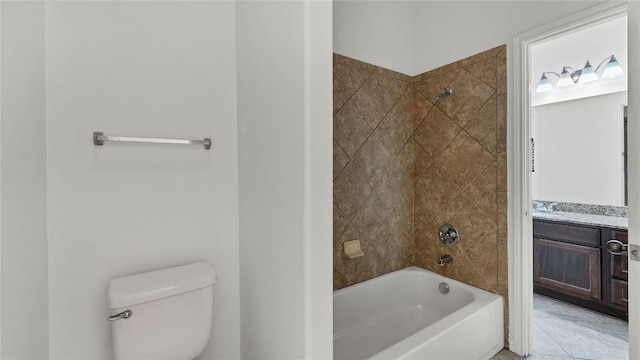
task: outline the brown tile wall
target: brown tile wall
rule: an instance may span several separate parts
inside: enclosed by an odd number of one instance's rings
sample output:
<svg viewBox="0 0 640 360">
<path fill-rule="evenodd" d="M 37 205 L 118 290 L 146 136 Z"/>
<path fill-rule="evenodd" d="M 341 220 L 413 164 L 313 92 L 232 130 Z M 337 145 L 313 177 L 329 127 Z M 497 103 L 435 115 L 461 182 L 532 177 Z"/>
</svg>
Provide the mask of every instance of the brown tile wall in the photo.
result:
<svg viewBox="0 0 640 360">
<path fill-rule="evenodd" d="M 408 76 L 338 55 L 334 55 L 334 277 L 334 288 L 338 289 L 359 282 L 411 265 L 413 252 L 413 158 L 412 123 L 413 87 Z M 355 239 L 360 240 L 366 256 L 351 260 L 344 255 L 343 242 Z"/>
<path fill-rule="evenodd" d="M 505 325 L 508 317 L 506 304 L 508 290 L 506 200 L 506 46 L 501 46 L 414 77 L 414 120 L 417 125 L 414 133 L 415 175 L 414 239 L 416 246 L 414 261 L 415 265 L 503 296 L 505 300 Z M 438 227 L 446 222 L 457 228 L 461 237 L 458 245 L 448 248 L 438 239 Z M 453 256 L 453 262 L 445 267 L 437 267 L 436 260 L 445 253 Z M 447 87 L 451 87 L 454 93 L 437 103 L 434 97 Z"/>
<path fill-rule="evenodd" d="M 505 325 L 508 318 L 507 294 L 506 153 L 506 46 L 501 46 L 422 74 L 410 77 L 338 55 L 334 56 L 334 288 L 337 289 L 411 265 L 415 265 L 503 296 L 505 300 Z M 438 239 L 438 227 L 445 222 L 454 225 L 461 234 L 460 243 L 452 248 L 445 247 Z M 349 260 L 343 255 L 343 242 L 360 238 L 365 253 L 365 257 Z M 454 262 L 443 268 L 436 266 L 437 259 L 446 253 L 453 256 Z M 453 93 L 437 104 L 434 97 L 447 87 L 453 88 Z"/>
</svg>

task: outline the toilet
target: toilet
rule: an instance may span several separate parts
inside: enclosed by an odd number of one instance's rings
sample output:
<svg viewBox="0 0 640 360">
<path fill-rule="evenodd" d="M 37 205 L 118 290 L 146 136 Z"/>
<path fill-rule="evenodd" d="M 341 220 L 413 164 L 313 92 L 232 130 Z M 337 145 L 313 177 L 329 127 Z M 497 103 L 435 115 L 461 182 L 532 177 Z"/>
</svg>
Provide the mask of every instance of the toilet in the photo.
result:
<svg viewBox="0 0 640 360">
<path fill-rule="evenodd" d="M 216 273 L 208 263 L 202 262 L 175 267 L 118 278 L 109 283 L 108 300 L 111 311 L 112 336 L 114 356 L 115 360 L 126 359 L 142 360 L 147 359 L 186 360 L 195 358 L 203 352 L 210 337 L 212 320 L 212 307 L 213 285 L 216 280 Z"/>
</svg>

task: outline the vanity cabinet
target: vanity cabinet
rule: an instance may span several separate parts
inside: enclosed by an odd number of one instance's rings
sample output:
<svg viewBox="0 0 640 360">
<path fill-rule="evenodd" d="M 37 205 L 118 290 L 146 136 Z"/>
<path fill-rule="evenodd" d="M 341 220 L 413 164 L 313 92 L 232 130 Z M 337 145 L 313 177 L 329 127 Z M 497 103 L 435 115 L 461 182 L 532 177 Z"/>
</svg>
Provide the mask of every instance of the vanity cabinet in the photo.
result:
<svg viewBox="0 0 640 360">
<path fill-rule="evenodd" d="M 612 256 L 606 249 L 606 242 L 610 239 L 617 239 L 625 243 L 627 242 L 627 232 L 601 227 L 571 224 L 547 220 L 535 219 L 533 223 L 533 252 L 534 260 L 533 271 L 534 291 L 555 298 L 604 313 L 625 319 L 627 318 L 627 273 L 628 269 L 627 256 Z"/>
<path fill-rule="evenodd" d="M 585 299 L 601 299 L 601 264 L 600 229 L 596 228 L 585 227 L 536 221 L 534 225 L 534 281 L 543 286 L 573 296 Z"/>
</svg>

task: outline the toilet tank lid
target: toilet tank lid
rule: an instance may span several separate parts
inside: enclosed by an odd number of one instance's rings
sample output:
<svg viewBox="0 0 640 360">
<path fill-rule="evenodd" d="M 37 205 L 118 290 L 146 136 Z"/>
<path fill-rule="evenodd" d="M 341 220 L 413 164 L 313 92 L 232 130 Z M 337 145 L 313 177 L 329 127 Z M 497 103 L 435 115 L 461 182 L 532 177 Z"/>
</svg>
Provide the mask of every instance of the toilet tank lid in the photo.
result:
<svg viewBox="0 0 640 360">
<path fill-rule="evenodd" d="M 213 268 L 207 262 L 202 262 L 180 266 L 122 277 L 110 281 L 108 293 L 109 301 L 109 307 L 113 309 L 124 307 L 147 302 L 195 290 L 213 285 L 216 280 L 216 274 Z"/>
</svg>

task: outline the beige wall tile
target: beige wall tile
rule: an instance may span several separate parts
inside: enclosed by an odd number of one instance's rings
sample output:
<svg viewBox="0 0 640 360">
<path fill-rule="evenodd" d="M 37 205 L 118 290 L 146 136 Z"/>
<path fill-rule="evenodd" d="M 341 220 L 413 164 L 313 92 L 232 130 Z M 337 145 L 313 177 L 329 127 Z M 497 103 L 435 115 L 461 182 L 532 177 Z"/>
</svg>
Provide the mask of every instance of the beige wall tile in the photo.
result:
<svg viewBox="0 0 640 360">
<path fill-rule="evenodd" d="M 413 92 L 412 90 L 414 103 L 413 106 L 413 129 L 415 129 L 423 120 L 429 112 L 434 104 L 427 100 L 424 95 L 419 92 L 414 90 Z"/>
<path fill-rule="evenodd" d="M 435 99 L 436 95 L 440 94 L 444 89 L 450 86 L 455 79 L 458 72 L 457 70 L 455 71 L 443 72 L 432 77 L 427 79 L 423 79 L 419 82 L 414 83 L 414 88 L 424 96 L 429 102 L 435 103 Z"/>
<path fill-rule="evenodd" d="M 334 59 L 334 102 L 344 102 L 334 116 L 334 205 L 334 288 L 338 289 L 412 264 L 414 255 L 413 230 L 413 188 L 414 154 L 412 137 L 413 129 L 413 88 L 410 84 L 411 77 L 337 55 Z M 348 259 L 343 252 L 343 242 L 359 238 L 365 253 L 364 258 Z M 341 83 L 349 81 L 349 86 Z"/>
<path fill-rule="evenodd" d="M 463 66 L 465 70 L 466 70 L 474 76 L 481 80 L 490 87 L 494 89 L 496 88 L 496 77 L 497 63 L 495 57 L 491 57 L 487 59 L 476 63 Z"/>
<path fill-rule="evenodd" d="M 455 63 L 448 64 L 439 68 L 429 71 L 420 75 L 419 75 L 421 80 L 427 80 L 444 74 L 458 69 L 460 66 L 458 62 L 453 62 Z"/>
<path fill-rule="evenodd" d="M 435 164 L 446 170 L 448 177 L 448 181 L 453 181 L 460 186 L 464 187 L 471 183 L 471 181 L 497 159 L 465 132 L 461 132 L 456 138 L 452 140 L 448 147 L 443 151 L 441 155 L 435 158 Z"/>
<path fill-rule="evenodd" d="M 340 146 L 334 139 L 333 144 L 333 176 L 334 180 L 340 173 L 344 168 L 350 159 L 344 151 Z"/>
<path fill-rule="evenodd" d="M 433 158 L 419 145 L 414 141 L 413 146 L 415 157 L 414 172 L 414 176 L 416 179 L 425 175 L 427 170 L 433 163 Z"/>
<path fill-rule="evenodd" d="M 432 157 L 437 157 L 462 130 L 459 126 L 438 109 L 434 106 L 414 132 L 414 140 Z"/>
<path fill-rule="evenodd" d="M 468 123 L 475 120 L 475 117 L 479 111 L 491 97 L 495 94 L 495 90 L 482 81 L 463 69 L 460 69 L 455 72 L 455 76 L 450 85 L 453 91 L 452 95 L 435 104 L 445 114 L 460 126 L 463 127 Z"/>
<path fill-rule="evenodd" d="M 496 171 L 497 167 L 496 162 L 493 162 L 464 189 L 465 192 L 482 211 L 487 216 L 496 224 L 498 220 L 497 201 L 497 194 Z"/>
<path fill-rule="evenodd" d="M 376 128 L 378 124 L 390 109 L 395 101 L 392 95 L 389 95 L 380 84 L 375 76 L 370 76 L 360 89 L 351 98 L 366 120 L 371 127 L 372 128 Z"/>
<path fill-rule="evenodd" d="M 508 291 L 506 204 L 506 46 L 501 46 L 420 75 L 411 77 L 340 56 L 334 56 L 334 139 L 334 172 L 334 288 L 338 289 L 406 266 L 415 265 L 499 294 L 506 298 Z M 438 237 L 438 227 L 449 222 L 459 230 L 461 237 L 459 245 L 450 248 L 441 243 Z M 347 259 L 342 251 L 343 242 L 359 238 L 366 255 L 358 259 Z M 454 256 L 454 262 L 442 268 L 436 265 L 438 258 L 446 254 Z M 436 105 L 434 97 L 450 86 L 455 92 Z M 508 322 L 508 306 L 505 305 L 505 321 Z"/>
<path fill-rule="evenodd" d="M 392 101 L 396 101 L 410 86 L 408 82 L 392 77 L 386 76 L 379 74 L 374 74 L 379 83 L 388 95 L 392 96 Z"/>
<path fill-rule="evenodd" d="M 412 117 L 413 109 L 413 99 L 412 92 L 407 87 L 404 93 L 400 96 L 395 104 L 380 123 L 376 130 L 388 151 L 394 156 L 400 152 L 411 135 L 413 131 L 413 121 Z"/>
<path fill-rule="evenodd" d="M 372 132 L 372 129 L 356 107 L 354 102 L 348 100 L 344 106 L 335 114 L 333 119 L 334 127 L 334 138 L 349 158 L 353 158 L 358 150 L 364 143 Z"/>
<path fill-rule="evenodd" d="M 502 95 L 507 93 L 507 81 L 506 46 L 502 46 L 500 51 L 497 57 L 496 85 L 497 93 L 498 95 Z"/>
<path fill-rule="evenodd" d="M 465 131 L 477 141 L 494 156 L 497 154 L 497 132 L 496 109 L 496 99 L 494 95 L 482 108 L 475 117 L 475 121 L 471 121 L 465 126 Z"/>
</svg>

